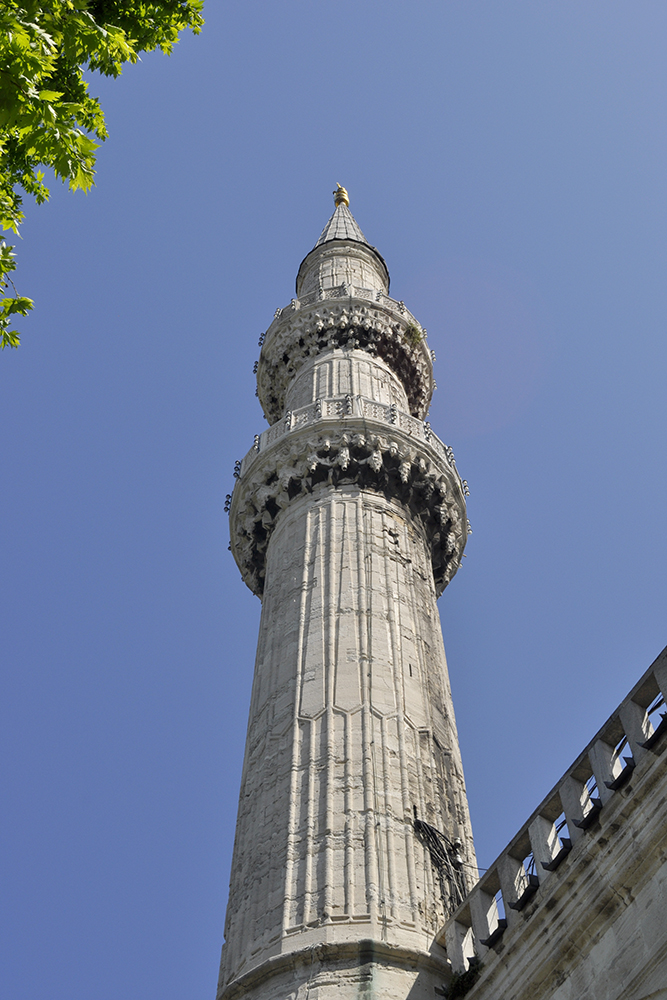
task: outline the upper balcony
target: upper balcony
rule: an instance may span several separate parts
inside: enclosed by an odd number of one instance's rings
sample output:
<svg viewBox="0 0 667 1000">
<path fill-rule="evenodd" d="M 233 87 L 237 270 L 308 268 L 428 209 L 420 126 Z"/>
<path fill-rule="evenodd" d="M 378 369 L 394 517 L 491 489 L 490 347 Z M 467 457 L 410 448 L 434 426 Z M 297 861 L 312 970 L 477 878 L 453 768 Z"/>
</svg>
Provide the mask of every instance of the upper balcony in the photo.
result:
<svg viewBox="0 0 667 1000">
<path fill-rule="evenodd" d="M 328 350 L 348 347 L 361 349 L 379 357 L 393 370 L 404 386 L 412 415 L 423 420 L 427 415 L 432 395 L 436 386 L 433 376 L 433 358 L 427 342 L 426 332 L 402 301 L 394 300 L 383 291 L 355 285 L 342 284 L 328 289 L 322 288 L 303 297 L 293 299 L 289 305 L 276 311 L 272 324 L 260 338 L 261 353 L 257 366 L 257 394 L 267 419 L 272 425 L 284 415 L 286 390 L 302 365 L 309 359 Z"/>
</svg>

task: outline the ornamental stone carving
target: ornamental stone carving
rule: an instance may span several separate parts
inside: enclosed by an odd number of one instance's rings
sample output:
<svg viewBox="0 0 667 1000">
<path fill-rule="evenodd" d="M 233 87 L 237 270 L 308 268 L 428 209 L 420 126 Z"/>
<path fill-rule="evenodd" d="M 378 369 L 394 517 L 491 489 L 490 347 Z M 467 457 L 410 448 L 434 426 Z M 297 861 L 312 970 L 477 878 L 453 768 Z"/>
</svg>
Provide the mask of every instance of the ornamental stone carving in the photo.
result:
<svg viewBox="0 0 667 1000">
<path fill-rule="evenodd" d="M 340 488 L 352 486 L 398 500 L 419 519 L 430 547 L 436 594 L 440 594 L 458 569 L 466 542 L 467 524 L 462 487 L 458 475 L 427 443 L 408 438 L 392 426 L 390 436 L 384 428 L 367 427 L 364 433 L 328 426 L 318 430 L 312 425 L 304 431 L 292 433 L 258 456 L 246 474 L 238 481 L 234 491 L 230 523 L 232 552 L 248 587 L 259 597 L 263 593 L 268 543 L 280 512 L 292 502 L 325 486 Z"/>
<path fill-rule="evenodd" d="M 357 288 L 342 301 L 329 299 L 317 302 L 308 307 L 287 307 L 280 311 L 264 337 L 257 373 L 258 395 L 268 422 L 273 424 L 283 416 L 287 387 L 306 360 L 329 350 L 343 347 L 360 349 L 380 358 L 392 369 L 404 386 L 411 414 L 423 420 L 427 413 L 434 387 L 432 361 L 423 330 L 406 309 L 384 295 L 382 302 L 370 302 L 357 294 Z"/>
<path fill-rule="evenodd" d="M 433 940 L 446 912 L 465 887 L 461 871 L 475 871 L 475 857 L 436 599 L 459 567 L 468 532 L 463 486 L 451 452 L 425 421 L 434 384 L 425 331 L 403 303 L 389 298 L 389 276 L 382 257 L 366 240 L 344 200 L 336 200 L 336 210 L 298 272 L 295 300 L 278 311 L 260 343 L 256 390 L 270 424 L 235 468 L 236 481 L 230 506 L 230 547 L 247 585 L 263 600 L 217 1000 L 297 1000 L 315 992 L 320 1000 L 354 1000 L 361 995 L 431 1000 L 449 980 L 445 951 Z M 457 848 L 445 861 L 461 866 L 450 881 L 417 833 L 429 829 Z"/>
</svg>

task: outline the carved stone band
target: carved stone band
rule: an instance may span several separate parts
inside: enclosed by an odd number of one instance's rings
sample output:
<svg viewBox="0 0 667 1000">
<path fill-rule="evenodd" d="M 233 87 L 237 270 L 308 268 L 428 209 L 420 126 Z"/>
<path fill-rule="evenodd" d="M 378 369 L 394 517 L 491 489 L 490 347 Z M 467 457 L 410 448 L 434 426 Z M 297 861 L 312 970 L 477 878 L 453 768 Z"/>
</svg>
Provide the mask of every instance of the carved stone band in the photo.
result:
<svg viewBox="0 0 667 1000">
<path fill-rule="evenodd" d="M 281 420 L 256 436 L 254 445 L 240 463 L 240 474 L 245 475 L 249 468 L 257 459 L 258 453 L 273 445 L 280 438 L 308 426 L 312 426 L 323 419 L 341 420 L 355 428 L 361 419 L 364 427 L 369 419 L 378 424 L 385 424 L 382 433 L 394 436 L 394 428 L 411 438 L 428 443 L 441 462 L 447 464 L 454 470 L 465 493 L 465 486 L 457 470 L 452 448 L 441 441 L 428 424 L 399 409 L 366 397 L 356 395 L 324 398 L 287 412 Z"/>
<path fill-rule="evenodd" d="M 296 499 L 308 495 L 322 485 L 338 487 L 353 485 L 365 490 L 379 492 L 402 503 L 422 525 L 430 546 L 436 594 L 440 595 L 459 567 L 468 534 L 463 493 L 458 475 L 426 442 L 415 441 L 394 427 L 388 435 L 386 425 L 370 421 L 343 429 L 339 421 L 324 421 L 292 433 L 259 455 L 247 472 L 236 483 L 231 507 L 230 526 L 232 551 L 247 586 L 260 597 L 263 591 L 268 543 L 280 512 Z"/>
<path fill-rule="evenodd" d="M 258 395 L 267 419 L 272 424 L 282 417 L 287 388 L 300 367 L 308 358 L 338 347 L 355 347 L 381 357 L 396 374 L 404 385 L 412 415 L 423 420 L 428 410 L 434 386 L 431 357 L 421 328 L 406 311 L 385 296 L 383 302 L 372 303 L 365 299 L 349 296 L 343 300 L 320 302 L 306 309 L 283 310 L 268 330 L 264 339 L 257 372 Z"/>
</svg>

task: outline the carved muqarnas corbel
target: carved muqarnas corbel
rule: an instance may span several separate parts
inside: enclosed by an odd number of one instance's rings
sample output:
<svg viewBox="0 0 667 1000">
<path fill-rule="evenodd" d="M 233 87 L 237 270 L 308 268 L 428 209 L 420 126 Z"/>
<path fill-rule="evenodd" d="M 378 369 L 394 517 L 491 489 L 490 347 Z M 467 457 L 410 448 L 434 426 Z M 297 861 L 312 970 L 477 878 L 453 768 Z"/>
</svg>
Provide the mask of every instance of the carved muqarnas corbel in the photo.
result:
<svg viewBox="0 0 667 1000">
<path fill-rule="evenodd" d="M 289 321 L 279 319 L 276 327 L 272 326 L 266 334 L 258 367 L 258 395 L 269 423 L 275 423 L 283 415 L 286 390 L 294 376 L 308 358 L 336 348 L 356 348 L 378 356 L 391 368 L 404 385 L 412 415 L 422 420 L 428 411 L 434 385 L 430 355 L 423 339 L 417 338 L 408 319 L 388 307 L 333 305 L 303 314 L 296 313 Z"/>
<path fill-rule="evenodd" d="M 305 436 L 285 442 L 265 453 L 264 460 L 253 465 L 247 476 L 237 482 L 231 516 L 232 550 L 247 585 L 259 596 L 263 593 L 267 547 L 278 516 L 293 500 L 311 493 L 324 483 L 338 488 L 349 484 L 384 494 L 387 498 L 397 500 L 420 519 L 430 546 L 436 594 L 440 594 L 459 568 L 467 533 L 464 501 L 460 486 L 449 469 L 422 451 L 417 444 L 406 445 L 376 434 L 341 433 Z"/>
</svg>

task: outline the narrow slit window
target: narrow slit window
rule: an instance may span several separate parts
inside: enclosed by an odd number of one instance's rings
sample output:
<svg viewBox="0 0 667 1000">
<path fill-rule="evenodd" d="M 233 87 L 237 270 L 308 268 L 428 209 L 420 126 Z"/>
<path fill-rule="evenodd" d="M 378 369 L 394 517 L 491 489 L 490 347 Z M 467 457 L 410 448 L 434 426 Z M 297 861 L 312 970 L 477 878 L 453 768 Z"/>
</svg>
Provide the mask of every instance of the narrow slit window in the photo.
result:
<svg viewBox="0 0 667 1000">
<path fill-rule="evenodd" d="M 617 778 L 625 769 L 628 765 L 628 757 L 632 757 L 629 744 L 627 737 L 624 735 L 614 748 L 612 759 L 612 773 L 614 778 Z"/>
<path fill-rule="evenodd" d="M 571 839 L 564 811 L 557 818 L 554 823 L 556 834 L 561 848 L 563 845 L 563 841 Z"/>
<path fill-rule="evenodd" d="M 504 902 L 501 889 L 499 889 L 495 895 L 494 899 L 496 906 L 498 920 L 505 920 L 506 916 Z"/>
<path fill-rule="evenodd" d="M 582 802 L 584 816 L 594 808 L 594 804 L 599 798 L 599 793 L 595 776 L 591 774 L 585 783 L 585 789 L 583 803 Z"/>
<path fill-rule="evenodd" d="M 653 733 L 657 730 L 665 714 L 665 702 L 662 694 L 659 694 L 651 703 L 646 710 L 647 717 L 652 727 Z"/>
<path fill-rule="evenodd" d="M 523 860 L 522 864 L 526 875 L 529 876 L 537 876 L 536 866 L 535 862 L 535 858 L 532 850 Z"/>
</svg>

